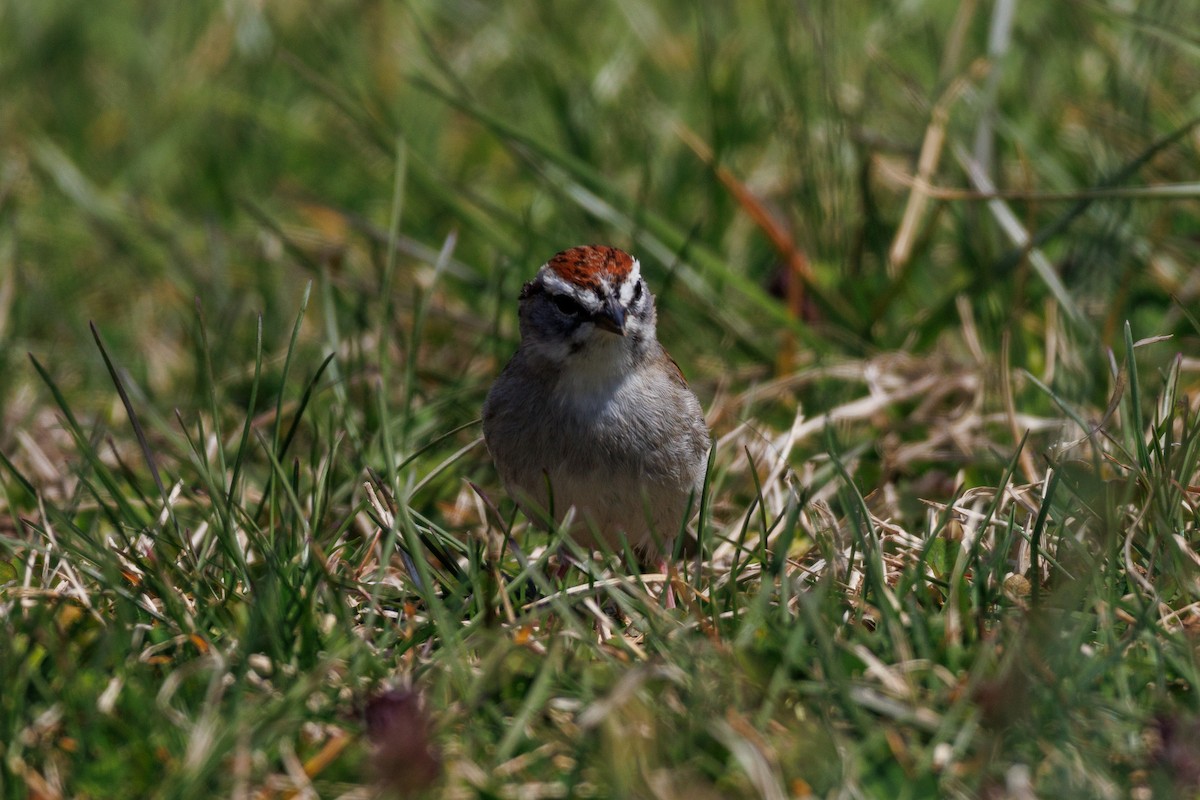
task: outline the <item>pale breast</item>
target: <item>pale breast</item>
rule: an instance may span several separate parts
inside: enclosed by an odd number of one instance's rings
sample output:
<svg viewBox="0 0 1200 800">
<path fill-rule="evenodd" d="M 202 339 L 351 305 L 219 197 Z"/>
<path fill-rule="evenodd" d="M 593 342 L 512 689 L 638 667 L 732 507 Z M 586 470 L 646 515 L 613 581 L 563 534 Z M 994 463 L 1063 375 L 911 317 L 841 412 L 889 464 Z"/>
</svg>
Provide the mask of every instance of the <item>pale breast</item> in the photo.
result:
<svg viewBox="0 0 1200 800">
<path fill-rule="evenodd" d="M 695 399 L 686 388 L 630 380 L 613 389 L 603 396 L 593 393 L 545 410 L 544 422 L 524 440 L 521 458 L 507 460 L 508 469 L 501 469 L 508 490 L 532 519 L 545 519 L 549 510 L 555 520 L 562 520 L 569 508 L 575 508 L 575 522 L 570 533 L 582 546 L 604 545 L 618 551 L 623 550 L 622 535 L 640 552 L 657 552 L 656 542 L 669 542 L 679 533 L 686 520 L 698 508 L 710 441 Z"/>
<path fill-rule="evenodd" d="M 655 541 L 672 541 L 698 507 L 710 442 L 699 404 L 661 348 L 649 353 L 641 369 L 631 369 L 619 350 L 608 347 L 576 360 L 574 368 L 547 375 L 518 353 L 489 393 L 483 415 L 485 437 L 507 491 L 534 522 L 561 521 L 571 507 L 576 510 L 571 535 L 584 546 L 601 544 L 621 552 L 624 538 L 643 553 L 656 553 Z"/>
</svg>

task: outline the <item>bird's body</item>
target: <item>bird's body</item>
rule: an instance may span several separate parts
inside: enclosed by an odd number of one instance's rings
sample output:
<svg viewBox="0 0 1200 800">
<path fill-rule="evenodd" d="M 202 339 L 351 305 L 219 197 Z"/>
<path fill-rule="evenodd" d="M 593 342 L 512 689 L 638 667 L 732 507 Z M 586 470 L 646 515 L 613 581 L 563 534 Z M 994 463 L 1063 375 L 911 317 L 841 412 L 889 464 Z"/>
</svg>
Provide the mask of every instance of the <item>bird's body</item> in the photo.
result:
<svg viewBox="0 0 1200 800">
<path fill-rule="evenodd" d="M 622 537 L 646 556 L 661 555 L 659 546 L 675 537 L 698 506 L 711 442 L 698 401 L 656 338 L 654 302 L 641 279 L 636 260 L 612 248 L 584 247 L 558 253 L 521 292 L 521 345 L 490 391 L 483 412 L 484 436 L 506 489 L 530 518 L 543 524 L 558 524 L 572 507 L 576 518 L 569 535 L 581 545 L 623 549 Z"/>
</svg>

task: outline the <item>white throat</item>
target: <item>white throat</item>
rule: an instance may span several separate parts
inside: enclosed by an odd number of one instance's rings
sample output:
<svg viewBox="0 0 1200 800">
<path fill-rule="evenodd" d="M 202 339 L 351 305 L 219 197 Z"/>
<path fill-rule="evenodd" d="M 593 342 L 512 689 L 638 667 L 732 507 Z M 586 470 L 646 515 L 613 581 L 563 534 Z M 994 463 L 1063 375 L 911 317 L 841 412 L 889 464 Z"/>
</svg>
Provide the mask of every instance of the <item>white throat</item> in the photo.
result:
<svg viewBox="0 0 1200 800">
<path fill-rule="evenodd" d="M 607 332 L 593 329 L 584 339 L 583 346 L 559 362 L 562 368 L 559 378 L 559 387 L 568 393 L 583 396 L 609 394 L 627 378 L 633 370 L 632 343 L 628 338 L 616 336 Z"/>
</svg>

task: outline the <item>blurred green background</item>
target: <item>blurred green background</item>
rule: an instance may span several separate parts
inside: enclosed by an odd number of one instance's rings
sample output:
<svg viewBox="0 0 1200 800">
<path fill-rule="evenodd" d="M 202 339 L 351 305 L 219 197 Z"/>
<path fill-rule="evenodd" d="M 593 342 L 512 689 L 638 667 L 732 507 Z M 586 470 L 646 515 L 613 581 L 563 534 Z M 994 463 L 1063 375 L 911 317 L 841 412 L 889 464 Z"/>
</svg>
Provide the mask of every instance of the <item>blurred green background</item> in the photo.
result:
<svg viewBox="0 0 1200 800">
<path fill-rule="evenodd" d="M 664 337 L 691 374 L 778 367 L 781 254 L 714 168 L 728 169 L 809 259 L 813 285 L 798 313 L 804 350 L 858 355 L 896 348 L 924 350 L 962 322 L 954 298 L 966 297 L 989 353 L 1010 332 L 1015 366 L 1044 367 L 1048 290 L 980 202 L 934 200 L 917 227 L 911 256 L 899 271 L 884 266 L 910 191 L 896 175 L 911 174 L 935 104 L 947 97 L 947 143 L 933 179 L 946 187 L 971 188 L 951 148 L 974 150 L 981 120 L 991 120 L 994 180 L 1001 190 L 1072 193 L 1108 184 L 1146 186 L 1194 180 L 1199 136 L 1193 127 L 1142 163 L 1135 161 L 1198 113 L 1197 9 L 1187 1 L 1140 4 L 1057 2 L 1020 5 L 1005 50 L 984 69 L 992 4 L 966 2 L 689 4 L 528 4 L 251 1 L 178 4 L 17 0 L 0 6 L 0 269 L 3 275 L 1 402 L 11 404 L 33 351 L 70 391 L 108 382 L 85 324 L 94 319 L 139 384 L 167 403 L 186 405 L 196 389 L 191 322 L 197 297 L 214 325 L 214 362 L 228 367 L 251 357 L 254 312 L 262 311 L 268 353 L 285 343 L 306 281 L 327 281 L 334 299 L 314 312 L 335 317 L 344 336 L 359 336 L 378 318 L 380 302 L 408 303 L 410 289 L 453 231 L 458 239 L 430 318 L 474 353 L 498 329 L 511 341 L 512 299 L 520 282 L 554 251 L 580 242 L 611 241 L 640 255 L 664 298 Z M 1043 247 L 1085 320 L 1066 333 L 1108 344 L 1127 318 L 1137 337 L 1167 333 L 1196 337 L 1170 299 L 1192 308 L 1200 289 L 1193 270 L 1200 228 L 1194 190 L 1188 198 L 1100 198 L 1047 238 Z M 380 296 L 400 152 L 403 156 L 402 244 L 392 296 Z M 1012 201 L 1015 216 L 1031 233 L 1046 232 L 1075 210 L 1071 199 Z M 691 136 L 712 154 L 709 162 L 686 144 Z M 318 340 L 328 323 L 304 330 Z"/>
</svg>

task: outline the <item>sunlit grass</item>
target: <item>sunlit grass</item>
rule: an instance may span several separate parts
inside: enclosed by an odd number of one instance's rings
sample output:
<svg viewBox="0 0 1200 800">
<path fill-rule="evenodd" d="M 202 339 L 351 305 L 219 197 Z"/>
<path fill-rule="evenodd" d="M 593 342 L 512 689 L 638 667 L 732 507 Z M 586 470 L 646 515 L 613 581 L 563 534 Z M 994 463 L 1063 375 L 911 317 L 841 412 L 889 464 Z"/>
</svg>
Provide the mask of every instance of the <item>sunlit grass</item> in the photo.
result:
<svg viewBox="0 0 1200 800">
<path fill-rule="evenodd" d="M 1187 745 L 1197 729 L 1195 650 L 1200 463 L 1195 260 L 1198 32 L 1183 3 L 1134 14 L 1099 3 L 1035 7 L 936 2 L 896 7 L 714 6 L 233 3 L 145 13 L 113 4 L 85 11 L 58 0 L 0 8 L 0 421 L 0 791 L 7 796 L 367 796 L 380 784 L 452 796 L 769 797 L 1185 796 L 1200 788 L 1200 768 Z M 516 342 L 515 294 L 555 250 L 594 240 L 635 251 L 660 301 L 660 334 L 702 398 L 717 442 L 695 537 L 667 575 L 641 574 L 616 554 L 587 554 L 526 524 L 503 495 L 478 435 L 480 401 Z M 565 547 L 580 564 L 559 578 Z M 680 608 L 661 602 L 670 580 Z"/>
</svg>

